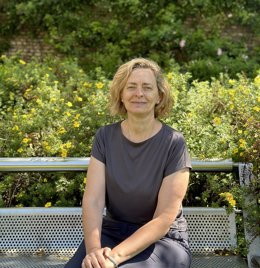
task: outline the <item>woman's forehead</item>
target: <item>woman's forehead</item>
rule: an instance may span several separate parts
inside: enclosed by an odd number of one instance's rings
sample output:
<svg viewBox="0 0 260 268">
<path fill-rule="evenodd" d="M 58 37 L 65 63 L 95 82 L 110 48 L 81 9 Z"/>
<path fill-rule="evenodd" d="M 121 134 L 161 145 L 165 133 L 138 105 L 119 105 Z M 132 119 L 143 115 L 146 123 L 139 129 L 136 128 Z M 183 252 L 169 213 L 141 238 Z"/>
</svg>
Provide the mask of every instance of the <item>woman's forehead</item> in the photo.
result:
<svg viewBox="0 0 260 268">
<path fill-rule="evenodd" d="M 129 75 L 127 83 L 128 82 L 132 82 L 134 80 L 143 80 L 147 83 L 151 83 L 156 81 L 156 79 L 153 71 L 149 68 L 136 68 L 138 69 L 134 69 L 130 75 Z"/>
</svg>

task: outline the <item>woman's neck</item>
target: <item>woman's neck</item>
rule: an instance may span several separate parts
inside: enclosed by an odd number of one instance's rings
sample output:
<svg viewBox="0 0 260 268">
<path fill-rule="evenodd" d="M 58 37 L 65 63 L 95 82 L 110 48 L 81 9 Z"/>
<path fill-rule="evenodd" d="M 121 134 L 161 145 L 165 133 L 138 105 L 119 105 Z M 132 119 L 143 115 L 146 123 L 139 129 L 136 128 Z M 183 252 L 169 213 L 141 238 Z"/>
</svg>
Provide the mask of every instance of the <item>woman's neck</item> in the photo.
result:
<svg viewBox="0 0 260 268">
<path fill-rule="evenodd" d="M 149 118 L 143 118 L 129 117 L 122 123 L 123 129 L 123 133 L 130 141 L 135 142 L 141 142 L 146 140 L 150 138 L 155 135 L 160 127 L 161 123 L 153 117 Z"/>
</svg>

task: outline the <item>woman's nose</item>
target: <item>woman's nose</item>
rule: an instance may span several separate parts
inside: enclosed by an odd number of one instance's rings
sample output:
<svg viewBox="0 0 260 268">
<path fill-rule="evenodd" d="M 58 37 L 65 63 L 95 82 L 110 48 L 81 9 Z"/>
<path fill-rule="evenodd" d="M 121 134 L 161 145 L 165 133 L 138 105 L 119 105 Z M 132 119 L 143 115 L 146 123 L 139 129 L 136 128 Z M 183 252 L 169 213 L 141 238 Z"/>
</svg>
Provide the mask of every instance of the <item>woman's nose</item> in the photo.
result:
<svg viewBox="0 0 260 268">
<path fill-rule="evenodd" d="M 143 96 L 143 91 L 141 87 L 137 87 L 135 92 L 136 96 L 140 97 Z"/>
</svg>

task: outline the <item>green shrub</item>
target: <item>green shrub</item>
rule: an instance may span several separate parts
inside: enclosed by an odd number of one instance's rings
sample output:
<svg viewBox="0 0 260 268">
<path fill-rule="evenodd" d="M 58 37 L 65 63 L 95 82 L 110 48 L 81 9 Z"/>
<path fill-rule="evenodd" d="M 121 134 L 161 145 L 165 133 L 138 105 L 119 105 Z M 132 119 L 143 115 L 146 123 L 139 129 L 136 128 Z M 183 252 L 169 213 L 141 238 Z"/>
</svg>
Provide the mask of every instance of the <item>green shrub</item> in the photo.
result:
<svg viewBox="0 0 260 268">
<path fill-rule="evenodd" d="M 46 42 L 63 55 L 77 57 L 81 67 L 88 71 L 97 67 L 102 67 L 110 79 L 119 64 L 137 56 L 149 57 L 155 60 L 165 69 L 169 69 L 174 63 L 179 65 L 183 72 L 191 72 L 194 79 L 207 80 L 213 77 L 218 77 L 219 72 L 227 72 L 232 78 L 236 78 L 236 73 L 243 71 L 249 77 L 255 77 L 255 70 L 259 64 L 259 16 L 256 2 L 242 0 L 236 1 L 192 1 L 188 0 L 182 1 L 148 1 L 144 0 L 124 1 L 120 0 L 110 1 L 106 0 L 88 1 L 75 0 L 71 1 L 31 0 L 8 0 L 0 6 L 0 19 L 2 23 L 0 34 L 4 40 L 9 40 L 19 33 L 21 29 L 26 29 L 30 35 L 36 37 L 43 34 Z M 218 56 L 218 51 L 222 51 L 224 56 Z M 8 47 L 3 43 L 3 47 L 0 51 Z"/>
<path fill-rule="evenodd" d="M 27 63 L 17 58 L 8 58 L 2 55 L 0 69 L 0 157 L 89 157 L 94 135 L 98 127 L 119 119 L 110 117 L 107 107 L 108 101 L 108 90 L 110 81 L 100 68 L 88 73 L 84 72 L 74 60 L 47 60 L 41 63 L 34 61 Z M 207 159 L 231 159 L 236 162 L 251 162 L 254 166 L 255 179 L 249 187 L 241 189 L 238 180 L 232 176 L 224 174 L 192 174 L 191 183 L 184 204 L 191 206 L 225 206 L 232 210 L 234 206 L 238 208 L 245 208 L 250 212 L 248 217 L 255 231 L 259 233 L 259 211 L 260 196 L 259 191 L 259 145 L 260 81 L 260 74 L 253 79 L 248 78 L 243 74 L 239 74 L 236 79 L 231 79 L 226 75 L 222 74 L 219 79 L 201 82 L 193 79 L 189 73 L 182 74 L 173 68 L 167 75 L 176 104 L 164 122 L 183 132 L 190 150 L 192 158 Z M 80 206 L 84 188 L 85 173 L 9 173 L 1 173 L 0 178 L 0 206 Z M 244 206 L 245 193 L 254 196 L 249 208 Z"/>
<path fill-rule="evenodd" d="M 3 55 L 0 67 L 1 80 L 0 95 L 0 126 L 0 154 L 4 157 L 24 157 L 37 156 L 78 157 L 89 156 L 94 134 L 97 128 L 116 119 L 110 117 L 107 107 L 108 97 L 108 85 L 110 81 L 100 69 L 91 74 L 92 79 L 72 60 L 47 60 L 42 63 L 33 62 L 27 63 L 17 58 L 9 59 Z M 193 158 L 229 158 L 235 161 L 252 162 L 257 172 L 259 171 L 259 131 L 259 103 L 260 99 L 259 84 L 259 75 L 253 80 L 247 78 L 243 75 L 239 75 L 237 79 L 230 79 L 227 75 L 222 75 L 219 80 L 214 79 L 210 82 L 200 82 L 195 80 L 190 84 L 192 77 L 188 74 L 181 74 L 174 70 L 167 75 L 172 87 L 172 93 L 175 98 L 175 105 L 170 116 L 164 121 L 182 131 L 185 135 Z"/>
<path fill-rule="evenodd" d="M 52 157 L 89 156 L 94 134 L 97 128 L 107 123 L 111 120 L 106 109 L 107 103 L 108 81 L 99 68 L 95 72 L 96 80 L 90 79 L 74 61 L 58 61 L 53 60 L 42 63 L 32 62 L 28 63 L 18 59 L 9 59 L 3 55 L 0 67 L 0 157 L 30 157 L 41 156 Z M 54 205 L 80 205 L 83 188 L 83 174 L 32 174 L 0 174 L 0 205 L 5 206 L 21 205 L 26 206 L 43 206 L 50 201 Z"/>
</svg>

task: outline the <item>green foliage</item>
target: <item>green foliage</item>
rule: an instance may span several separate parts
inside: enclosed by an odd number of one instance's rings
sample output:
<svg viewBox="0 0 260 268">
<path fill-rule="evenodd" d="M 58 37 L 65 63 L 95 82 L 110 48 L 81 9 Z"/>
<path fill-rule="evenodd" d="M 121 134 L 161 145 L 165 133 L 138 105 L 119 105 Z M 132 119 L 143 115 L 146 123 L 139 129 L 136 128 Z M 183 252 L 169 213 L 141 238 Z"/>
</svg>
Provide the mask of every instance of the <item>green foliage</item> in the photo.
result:
<svg viewBox="0 0 260 268">
<path fill-rule="evenodd" d="M 90 79 L 75 62 L 66 60 L 61 62 L 53 60 L 42 63 L 32 62 L 28 63 L 18 59 L 9 59 L 3 55 L 0 67 L 0 157 L 55 156 L 61 157 L 78 156 L 89 156 L 94 134 L 97 128 L 111 120 L 106 109 L 107 103 L 108 81 L 99 68 L 92 76 L 96 76 L 97 80 Z M 58 206 L 71 206 L 80 205 L 83 188 L 83 174 L 47 174 L 0 174 L 0 206 L 7 206 L 43 206 L 48 202 Z"/>
<path fill-rule="evenodd" d="M 109 87 L 110 81 L 100 68 L 85 73 L 75 60 L 46 59 L 44 62 L 32 61 L 28 63 L 18 58 L 8 58 L 2 55 L 0 66 L 0 153 L 1 157 L 89 157 L 95 131 L 101 126 L 117 120 L 109 115 L 108 107 Z M 249 187 L 241 189 L 237 178 L 224 174 L 192 174 L 190 186 L 185 201 L 185 205 L 192 206 L 225 206 L 230 209 L 234 207 L 243 208 L 249 212 L 248 217 L 251 229 L 259 234 L 259 210 L 260 194 L 259 187 L 260 161 L 259 154 L 260 144 L 259 140 L 260 86 L 260 73 L 253 79 L 248 78 L 243 74 L 239 74 L 236 79 L 232 79 L 227 75 L 221 74 L 219 78 L 208 81 L 193 80 L 190 73 L 181 74 L 175 66 L 167 74 L 175 100 L 175 104 L 171 112 L 164 122 L 183 132 L 190 150 L 192 158 L 206 159 L 210 158 L 225 159 L 229 158 L 236 162 L 251 162 L 254 166 L 255 179 Z M 0 178 L 0 206 L 80 206 L 84 188 L 85 174 L 81 173 L 26 173 L 12 174 L 1 173 Z M 245 196 L 253 196 L 250 206 L 245 206 Z"/>
<path fill-rule="evenodd" d="M 73 61 L 65 61 L 60 64 L 54 60 L 42 64 L 35 62 L 25 63 L 23 60 L 15 61 L 2 57 L 4 64 L 0 65 L 1 80 L 0 97 L 1 117 L 3 126 L 0 131 L 1 135 L 0 148 L 1 156 L 80 156 L 89 155 L 91 146 L 91 142 L 95 129 L 109 121 L 108 116 L 104 116 L 107 103 L 106 97 L 108 89 L 108 81 L 98 68 L 96 71 L 99 81 L 91 80 Z M 83 124 L 87 128 L 82 128 Z M 79 139 L 74 139 L 76 135 Z"/>
<path fill-rule="evenodd" d="M 12 0 L 4 2 L 0 11 L 4 15 L 0 34 L 4 37 L 19 33 L 19 29 L 28 29 L 31 34 L 35 36 L 44 32 L 46 41 L 62 54 L 77 57 L 80 65 L 86 71 L 100 66 L 110 78 L 118 65 L 131 58 L 139 56 L 148 57 L 154 59 L 166 70 L 170 70 L 172 65 L 178 64 L 183 72 L 191 72 L 194 79 L 207 80 L 213 77 L 218 77 L 220 72 L 227 72 L 231 78 L 235 78 L 237 72 L 243 71 L 248 77 L 254 77 L 256 69 L 259 64 L 259 33 L 260 17 L 258 13 L 259 1 L 214 1 L 210 0 L 204 1 L 197 0 L 173 1 L 154 1 L 138 0 L 124 1 L 120 0 L 110 1 L 106 0 L 90 1 L 75 0 L 71 1 L 41 0 Z"/>
<path fill-rule="evenodd" d="M 254 168 L 254 178 L 248 187 L 240 187 L 238 178 L 235 179 L 225 174 L 209 174 L 205 175 L 197 174 L 192 175 L 190 186 L 185 203 L 186 205 L 199 206 L 226 206 L 230 211 L 235 206 L 244 210 L 247 214 L 247 227 L 253 234 L 258 235 L 260 234 L 259 226 L 260 222 L 260 182 L 259 178 L 260 170 L 260 157 L 259 153 L 260 149 L 260 120 L 260 77 L 259 73 L 254 79 L 249 79 L 243 74 L 238 75 L 236 79 L 231 79 L 226 75 L 221 74 L 219 79 L 201 82 L 197 80 L 192 81 L 191 84 L 187 83 L 190 79 L 189 75 L 173 72 L 168 74 L 176 100 L 176 105 L 166 122 L 184 133 L 189 148 L 193 158 L 206 159 L 231 159 L 236 162 L 248 162 L 253 164 Z M 239 242 L 240 252 L 244 254 L 245 244 L 243 239 L 239 237 Z"/>
<path fill-rule="evenodd" d="M 34 61 L 27 63 L 17 58 L 8 58 L 2 55 L 2 63 L 0 67 L 0 154 L 4 157 L 26 157 L 37 156 L 78 157 L 89 156 L 94 135 L 98 127 L 117 119 L 111 117 L 107 108 L 108 98 L 108 86 L 110 82 L 100 68 L 88 73 L 84 72 L 73 60 L 59 60 L 51 59 L 41 63 Z M 237 162 L 250 162 L 254 164 L 255 172 L 259 174 L 259 149 L 260 75 L 256 76 L 253 80 L 243 75 L 239 75 L 236 79 L 231 79 L 226 75 L 221 75 L 219 79 L 213 79 L 207 82 L 192 81 L 190 73 L 181 74 L 174 68 L 167 76 L 172 88 L 172 93 L 175 98 L 175 105 L 170 115 L 164 121 L 184 133 L 193 158 L 208 159 L 206 158 L 232 159 Z M 232 179 L 225 176 L 198 177 L 194 175 L 193 187 L 203 190 L 203 195 L 197 196 L 202 191 L 195 191 L 187 200 L 193 204 L 214 206 L 220 203 L 221 199 L 218 194 L 232 189 L 237 183 L 232 183 Z M 54 182 L 54 175 L 50 175 Z M 1 191 L 6 192 L 8 187 Z M 58 202 L 58 198 L 53 203 Z M 14 201 L 13 205 L 18 204 Z M 27 184 L 25 188 L 29 189 Z M 37 176 L 33 180 L 37 180 Z"/>
<path fill-rule="evenodd" d="M 236 161 L 251 162 L 255 164 L 256 171 L 258 170 L 259 156 L 259 115 L 260 109 L 259 105 L 260 101 L 260 76 L 258 75 L 252 80 L 243 75 L 238 75 L 237 79 L 231 79 L 226 75 L 220 75 L 220 78 L 201 82 L 194 80 L 190 86 L 187 82 L 187 75 L 175 73 L 169 73 L 169 77 L 172 84 L 177 101 L 176 105 L 169 122 L 185 133 L 189 147 L 193 153 L 193 157 L 197 157 L 202 159 L 209 158 L 231 158 Z"/>
</svg>

